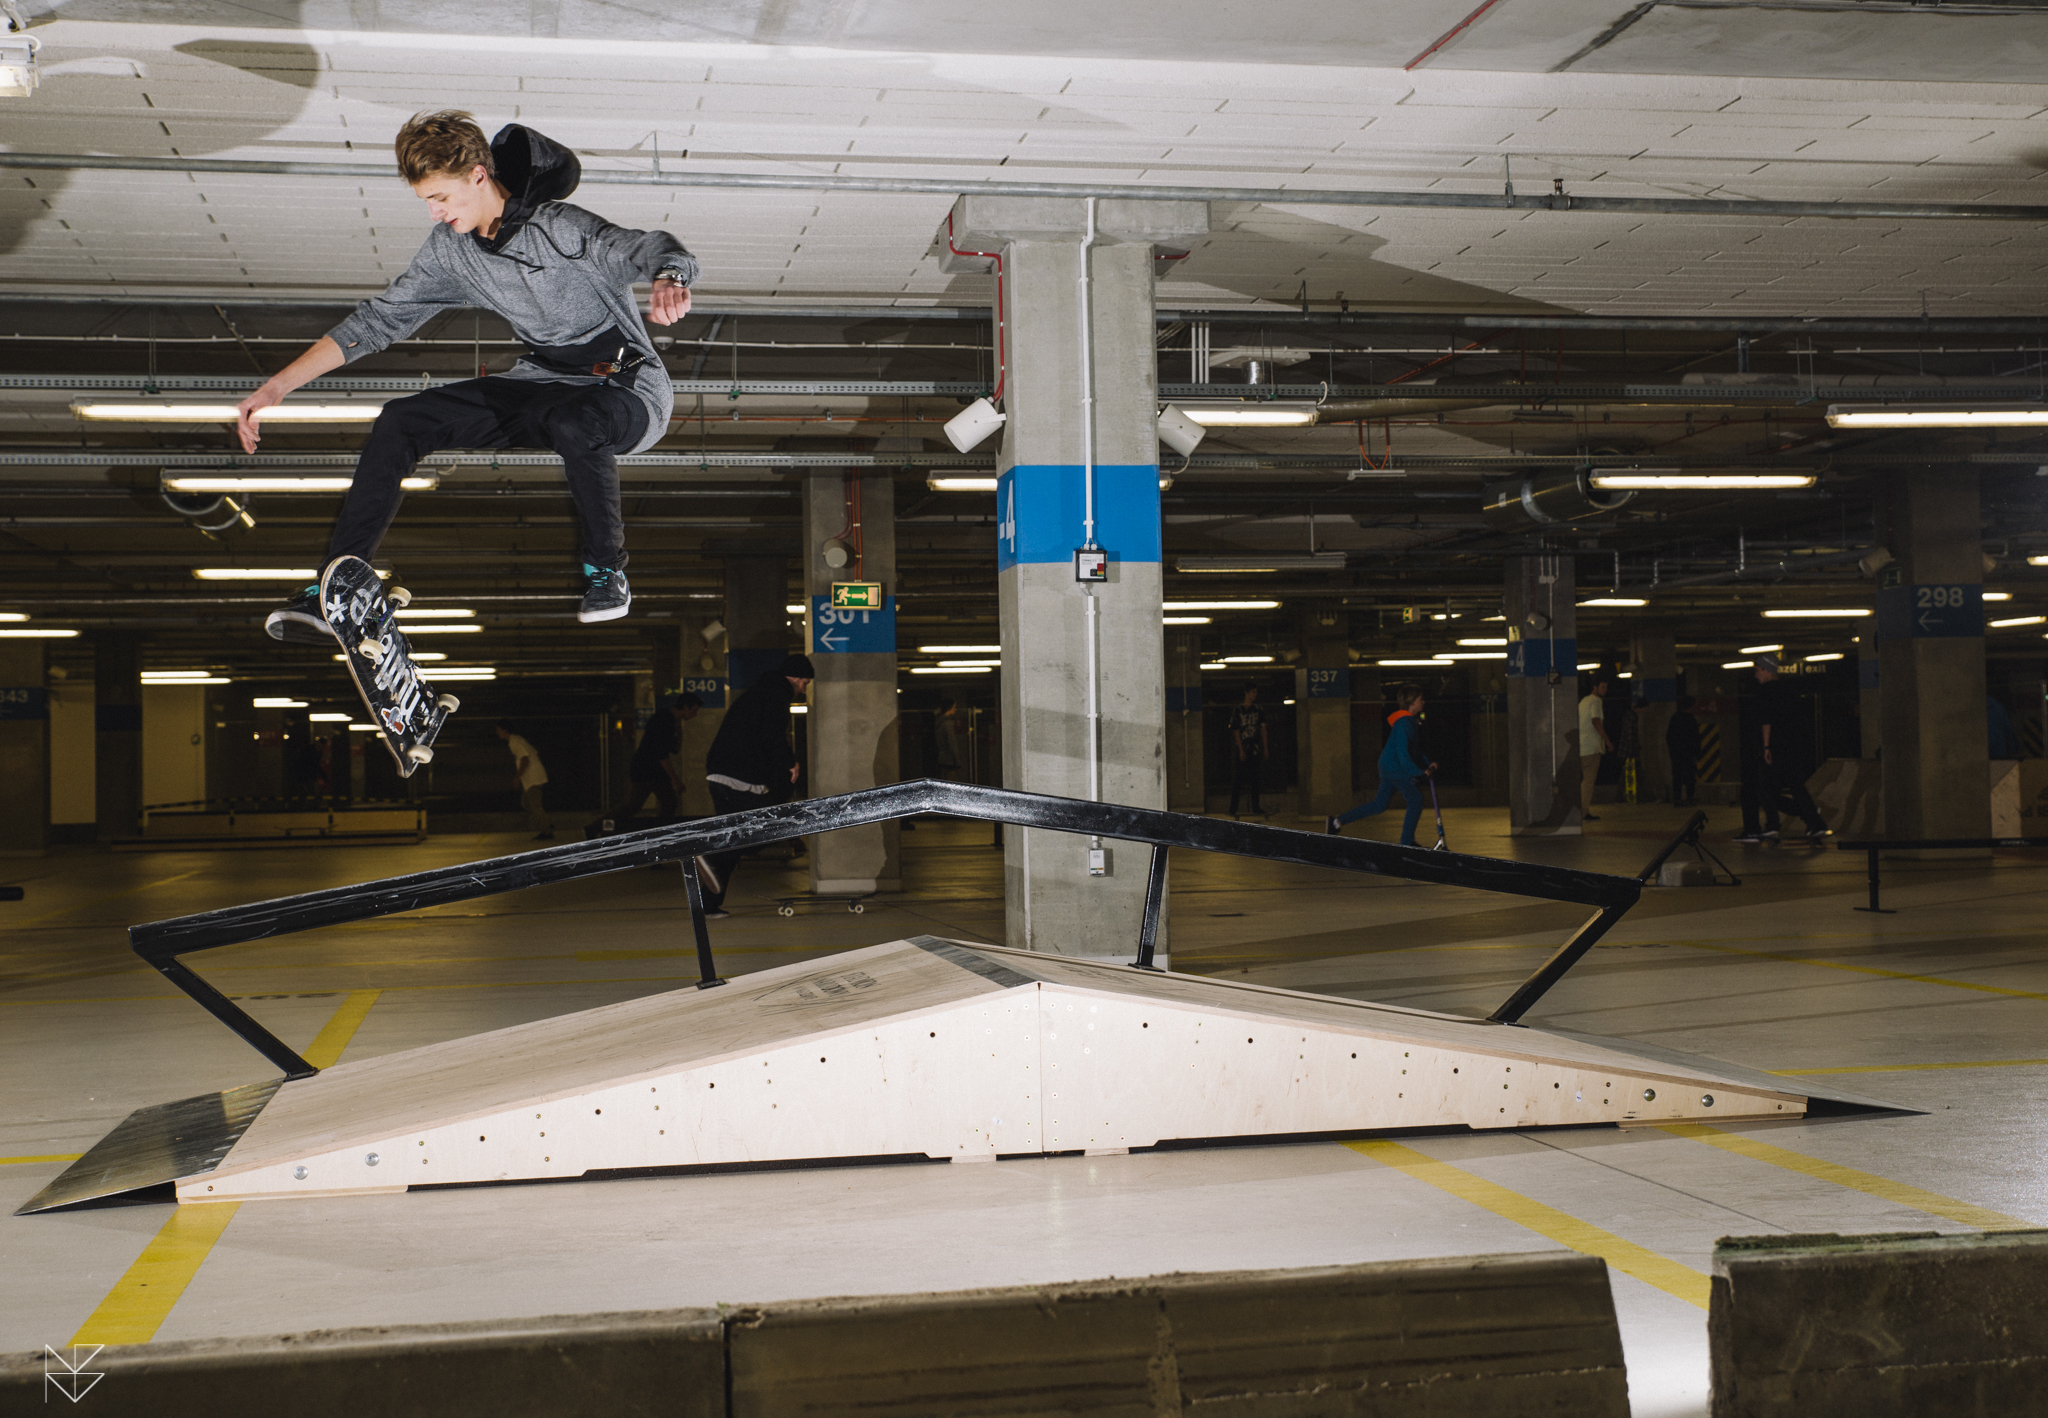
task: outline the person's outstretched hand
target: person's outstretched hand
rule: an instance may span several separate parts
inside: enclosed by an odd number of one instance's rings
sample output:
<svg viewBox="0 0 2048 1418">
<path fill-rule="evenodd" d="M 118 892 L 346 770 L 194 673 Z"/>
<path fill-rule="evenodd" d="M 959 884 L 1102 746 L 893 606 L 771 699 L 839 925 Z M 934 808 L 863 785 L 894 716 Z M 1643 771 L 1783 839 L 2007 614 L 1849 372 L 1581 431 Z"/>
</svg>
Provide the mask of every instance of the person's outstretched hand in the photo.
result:
<svg viewBox="0 0 2048 1418">
<path fill-rule="evenodd" d="M 260 432 L 257 417 L 258 411 L 282 402 L 285 392 L 275 386 L 275 381 L 268 381 L 237 406 L 237 431 L 245 453 L 255 454 L 260 438 Z"/>
<path fill-rule="evenodd" d="M 659 280 L 654 283 L 650 300 L 650 319 L 652 323 L 665 326 L 682 319 L 690 309 L 691 295 L 689 288 L 671 280 Z"/>
</svg>

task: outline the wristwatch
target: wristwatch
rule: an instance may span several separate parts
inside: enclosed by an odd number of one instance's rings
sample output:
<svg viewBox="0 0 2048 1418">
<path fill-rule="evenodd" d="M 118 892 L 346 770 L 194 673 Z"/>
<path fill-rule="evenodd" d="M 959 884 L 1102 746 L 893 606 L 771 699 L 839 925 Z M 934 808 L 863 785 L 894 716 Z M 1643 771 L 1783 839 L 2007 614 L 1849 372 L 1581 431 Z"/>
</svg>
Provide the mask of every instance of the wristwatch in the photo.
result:
<svg viewBox="0 0 2048 1418">
<path fill-rule="evenodd" d="M 665 266 L 656 272 L 653 279 L 657 282 L 664 279 L 672 280 L 679 285 L 687 285 L 681 268 L 673 266 Z"/>
</svg>

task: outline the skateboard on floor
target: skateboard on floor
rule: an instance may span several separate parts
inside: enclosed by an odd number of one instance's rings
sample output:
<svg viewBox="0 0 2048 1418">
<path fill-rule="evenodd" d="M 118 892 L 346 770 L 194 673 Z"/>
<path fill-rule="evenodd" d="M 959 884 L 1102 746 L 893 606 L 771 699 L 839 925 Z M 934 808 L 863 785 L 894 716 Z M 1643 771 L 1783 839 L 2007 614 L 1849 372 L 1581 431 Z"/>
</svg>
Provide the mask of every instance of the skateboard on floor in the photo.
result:
<svg viewBox="0 0 2048 1418">
<path fill-rule="evenodd" d="M 361 558 L 344 555 L 326 568 L 319 583 L 322 614 L 342 648 L 344 662 L 402 778 L 433 759 L 433 744 L 448 716 L 460 707 L 454 694 L 436 693 L 413 660 L 395 612 L 412 598 L 404 588 L 384 589 L 374 569 Z"/>
<path fill-rule="evenodd" d="M 873 893 L 849 893 L 843 894 L 829 893 L 825 894 L 804 894 L 775 898 L 777 914 L 784 917 L 795 916 L 797 904 L 844 903 L 848 911 L 854 914 L 864 914 L 866 901 Z"/>
</svg>

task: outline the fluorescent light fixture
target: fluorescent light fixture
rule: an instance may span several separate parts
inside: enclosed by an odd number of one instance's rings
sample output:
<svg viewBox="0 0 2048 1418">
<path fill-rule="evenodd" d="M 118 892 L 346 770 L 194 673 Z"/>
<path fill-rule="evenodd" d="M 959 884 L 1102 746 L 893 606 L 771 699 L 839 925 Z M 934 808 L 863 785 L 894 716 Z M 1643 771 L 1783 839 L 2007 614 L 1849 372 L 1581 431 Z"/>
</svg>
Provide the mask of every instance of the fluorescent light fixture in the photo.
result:
<svg viewBox="0 0 2048 1418">
<path fill-rule="evenodd" d="M 1313 405 L 1285 404 L 1274 402 L 1247 402 L 1206 405 L 1184 404 L 1176 406 L 1188 420 L 1203 427 L 1272 427 L 1309 425 L 1316 421 L 1317 411 Z"/>
<path fill-rule="evenodd" d="M 1775 609 L 1762 611 L 1764 618 L 1780 619 L 1793 618 L 1866 617 L 1873 613 L 1869 608 L 1802 608 L 1798 609 Z"/>
<path fill-rule="evenodd" d="M 1589 476 L 1590 486 L 1599 489 L 1678 490 L 1754 490 L 1810 487 L 1818 481 L 1817 475 L 1790 473 L 1712 474 L 1708 473 L 1594 472 Z"/>
<path fill-rule="evenodd" d="M 976 659 L 942 659 L 939 663 L 939 667 L 959 669 L 964 668 L 998 668 L 1002 665 L 1000 660 Z"/>
<path fill-rule="evenodd" d="M 146 686 L 176 686 L 226 684 L 232 682 L 228 677 L 209 675 L 204 673 L 170 678 L 153 678 L 145 672 L 142 678 L 142 684 Z"/>
<path fill-rule="evenodd" d="M 29 97 L 38 86 L 40 76 L 35 57 L 41 41 L 38 37 L 0 31 L 0 97 Z"/>
<path fill-rule="evenodd" d="M 256 697 L 251 700 L 253 708 L 293 708 L 308 707 L 307 702 L 294 699 L 287 696 Z"/>
<path fill-rule="evenodd" d="M 1377 666 L 1402 667 L 1425 666 L 1446 667 L 1456 662 L 1444 657 L 1427 659 L 1396 658 L 1376 660 Z"/>
<path fill-rule="evenodd" d="M 1236 555 L 1187 555 L 1176 558 L 1175 568 L 1182 573 L 1245 573 L 1305 570 L 1338 571 L 1345 569 L 1346 555 L 1340 551 L 1319 553 Z"/>
<path fill-rule="evenodd" d="M 1754 667 L 1754 660 L 1739 660 L 1731 662 L 1723 662 L 1720 667 L 1724 669 L 1742 669 Z"/>
<path fill-rule="evenodd" d="M 320 723 L 349 723 L 352 717 L 350 714 L 335 712 L 317 712 L 307 715 L 309 722 Z"/>
<path fill-rule="evenodd" d="M 789 615 L 800 615 L 806 613 L 807 607 L 801 603 L 792 603 L 785 606 L 785 613 Z"/>
<path fill-rule="evenodd" d="M 1438 658 L 1451 660 L 1502 661 L 1507 660 L 1507 651 L 1462 651 L 1442 652 Z"/>
<path fill-rule="evenodd" d="M 236 422 L 237 404 L 182 403 L 172 400 L 149 401 L 79 401 L 70 406 L 78 420 L 145 423 Z M 258 411 L 256 416 L 260 422 L 343 423 L 373 421 L 383 409 L 383 401 L 365 402 L 278 404 Z"/>
<path fill-rule="evenodd" d="M 441 623 L 437 624 L 408 624 L 403 626 L 404 633 L 409 637 L 427 634 L 447 634 L 480 633 L 483 627 L 473 623 Z"/>
<path fill-rule="evenodd" d="M 213 672 L 206 669 L 192 669 L 188 670 L 142 670 L 139 677 L 145 682 L 187 680 L 205 677 Z"/>
<path fill-rule="evenodd" d="M 396 610 L 396 615 L 402 620 L 412 619 L 425 620 L 456 620 L 473 618 L 478 614 L 474 609 L 460 608 L 428 608 L 415 605 Z"/>
<path fill-rule="evenodd" d="M 1807 663 L 1814 663 L 1838 661 L 1845 659 L 1844 653 L 1830 652 L 1806 656 L 1802 660 Z"/>
<path fill-rule="evenodd" d="M 434 671 L 429 678 L 433 683 L 474 681 L 488 681 L 496 678 L 496 671 L 494 667 L 443 667 Z"/>
<path fill-rule="evenodd" d="M 260 568 L 213 567 L 193 569 L 192 575 L 195 579 L 206 581 L 296 581 L 310 584 L 319 580 L 319 572 L 313 568 Z"/>
<path fill-rule="evenodd" d="M 377 725 L 365 723 L 350 723 L 348 727 L 350 732 L 359 733 L 375 733 L 379 731 Z"/>
<path fill-rule="evenodd" d="M 1221 657 L 1223 664 L 1268 664 L 1273 662 L 1274 657 L 1270 655 L 1237 655 Z"/>
<path fill-rule="evenodd" d="M 1739 653 L 1744 654 L 1775 653 L 1784 650 L 1783 644 L 1761 644 L 1744 647 L 1739 647 Z"/>
<path fill-rule="evenodd" d="M 919 645 L 918 652 L 924 654 L 999 654 L 1002 647 L 998 644 L 938 644 L 936 645 Z"/>
<path fill-rule="evenodd" d="M 1278 608 L 1281 603 L 1276 600 L 1243 600 L 1229 601 L 1173 600 L 1162 603 L 1162 611 L 1169 614 L 1202 611 L 1233 610 L 1266 610 Z"/>
<path fill-rule="evenodd" d="M 1988 602 L 1994 601 L 1999 602 L 2009 601 L 2012 593 L 1999 591 L 1983 591 L 1981 599 Z M 7 618 L 0 615 L 0 619 Z"/>
<path fill-rule="evenodd" d="M 1482 618 L 1482 622 L 1501 622 L 1505 621 L 1505 616 L 1500 614 L 1487 616 Z"/>
<path fill-rule="evenodd" d="M 81 633 L 76 629 L 68 629 L 0 628 L 0 638 L 47 639 L 58 639 L 75 638 Z"/>
<path fill-rule="evenodd" d="M 1999 619 L 1988 622 L 1989 628 L 2005 628 L 2041 624 L 2048 621 L 2048 616 L 2040 615 L 2027 616 Z"/>
<path fill-rule="evenodd" d="M 408 657 L 415 662 L 434 662 L 445 661 L 448 657 L 444 652 L 412 651 Z M 338 653 L 332 657 L 337 662 L 345 662 L 347 658 L 346 654 Z"/>
<path fill-rule="evenodd" d="M 1497 637 L 1460 638 L 1456 643 L 1460 646 L 1467 647 L 1504 647 L 1508 642 L 1505 638 Z"/>
<path fill-rule="evenodd" d="M 1600 597 L 1578 602 L 1579 607 L 1642 607 L 1647 605 L 1647 600 L 1639 598 L 1615 597 Z"/>
<path fill-rule="evenodd" d="M 2048 425 L 2048 407 L 2037 403 L 2004 405 L 1830 405 L 1826 416 L 1829 426 L 1835 428 L 1931 428 L 2037 426 Z"/>
<path fill-rule="evenodd" d="M 1204 625 L 1212 623 L 1212 618 L 1207 616 L 1164 616 L 1161 623 L 1168 626 L 1181 625 Z"/>
<path fill-rule="evenodd" d="M 234 476 L 216 475 L 166 475 L 160 481 L 164 491 L 195 492 L 223 492 L 312 493 L 346 492 L 352 484 L 351 477 Z M 439 478 L 435 475 L 414 475 L 400 478 L 399 486 L 405 491 L 429 491 L 439 488 Z"/>
<path fill-rule="evenodd" d="M 8 612 L 0 612 L 0 622 L 14 623 L 25 622 L 31 618 L 27 613 Z"/>
<path fill-rule="evenodd" d="M 1200 664 L 1199 669 L 1203 671 L 1222 671 L 1231 667 L 1219 662 Z"/>
<path fill-rule="evenodd" d="M 1576 669 L 1581 672 L 1593 671 L 1599 669 L 1599 662 L 1581 662 L 1576 665 Z"/>
<path fill-rule="evenodd" d="M 983 674 L 992 672 L 988 667 L 965 667 L 957 668 L 933 666 L 929 667 L 913 667 L 909 672 L 914 675 L 963 674 Z"/>
<path fill-rule="evenodd" d="M 1617 678 L 1623 680 L 1628 680 L 1633 678 L 1633 673 L 1625 671 L 1617 673 Z"/>
<path fill-rule="evenodd" d="M 2036 555 L 2027 557 L 2027 564 L 2034 566 L 2048 566 L 2048 554 Z"/>
<path fill-rule="evenodd" d="M 798 704 L 792 703 L 788 711 L 793 715 L 807 715 L 810 707 L 806 704 Z"/>
<path fill-rule="evenodd" d="M 997 490 L 998 480 L 995 476 L 934 475 L 927 478 L 927 489 L 937 492 L 958 492 L 989 493 Z"/>
</svg>

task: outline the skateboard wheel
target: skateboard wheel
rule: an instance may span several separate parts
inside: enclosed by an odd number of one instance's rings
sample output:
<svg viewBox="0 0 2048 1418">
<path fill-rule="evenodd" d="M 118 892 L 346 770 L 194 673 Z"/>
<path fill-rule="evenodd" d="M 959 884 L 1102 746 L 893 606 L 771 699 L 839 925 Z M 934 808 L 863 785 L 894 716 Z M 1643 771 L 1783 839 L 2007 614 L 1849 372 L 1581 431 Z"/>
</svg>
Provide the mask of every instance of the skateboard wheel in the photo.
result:
<svg viewBox="0 0 2048 1418">
<path fill-rule="evenodd" d="M 864 914 L 865 906 L 860 903 L 852 903 L 849 907 L 850 911 L 855 914 Z"/>
<path fill-rule="evenodd" d="M 443 693 L 437 697 L 437 707 L 445 714 L 453 714 L 460 708 L 460 701 L 458 697 L 451 694 Z"/>
<path fill-rule="evenodd" d="M 383 651 L 381 644 L 378 640 L 367 637 L 360 641 L 357 648 L 359 653 L 374 664 L 381 662 Z"/>
<path fill-rule="evenodd" d="M 393 587 L 386 592 L 387 599 L 394 605 L 401 608 L 408 606 L 413 598 L 409 590 L 403 587 Z"/>
<path fill-rule="evenodd" d="M 425 745 L 416 744 L 406 750 L 406 757 L 414 763 L 423 765 L 431 762 L 434 755 L 433 749 Z"/>
<path fill-rule="evenodd" d="M 789 905 L 784 905 L 777 908 L 778 915 L 785 917 L 791 917 L 795 914 L 794 907 Z"/>
</svg>

